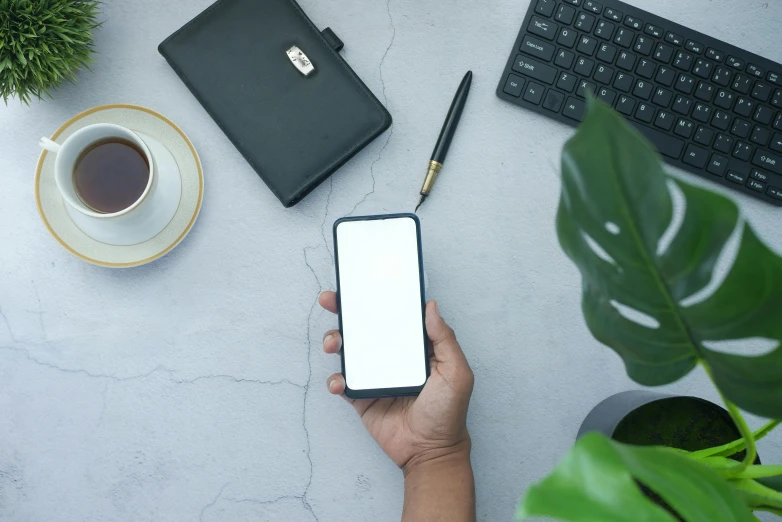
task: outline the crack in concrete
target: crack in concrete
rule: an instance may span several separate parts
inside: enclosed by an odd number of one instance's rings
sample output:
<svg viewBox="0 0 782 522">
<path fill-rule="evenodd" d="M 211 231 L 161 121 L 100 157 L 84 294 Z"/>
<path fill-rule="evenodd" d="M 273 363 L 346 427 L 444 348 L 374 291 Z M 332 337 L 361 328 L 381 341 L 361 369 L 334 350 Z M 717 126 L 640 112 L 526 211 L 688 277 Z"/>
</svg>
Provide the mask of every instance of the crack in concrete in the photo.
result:
<svg viewBox="0 0 782 522">
<path fill-rule="evenodd" d="M 325 229 L 326 221 L 328 218 L 330 204 L 330 200 L 332 195 L 333 189 L 333 177 L 330 177 L 330 188 L 327 196 L 324 214 L 323 219 L 320 226 L 321 234 L 324 244 L 329 252 L 330 257 L 333 265 L 334 259 L 333 254 L 331 250 L 328 245 L 328 241 L 326 236 Z"/>
<path fill-rule="evenodd" d="M 318 518 L 312 510 L 308 503 L 303 496 L 291 495 L 284 495 L 268 500 L 261 500 L 253 498 L 240 498 L 224 497 L 223 500 L 224 500 L 236 503 L 245 503 L 255 505 L 272 505 L 284 500 L 299 500 L 305 508 L 309 510 L 315 519 L 318 520 Z"/>
<path fill-rule="evenodd" d="M 199 517 L 199 522 L 203 522 L 203 517 L 206 511 L 217 503 L 226 487 L 231 483 L 229 482 L 224 484 L 214 499 L 201 510 Z"/>
<path fill-rule="evenodd" d="M 11 338 L 11 340 L 14 344 L 17 343 L 17 340 L 12 329 L 9 321 L 4 313 L 2 309 L 2 307 L 0 307 L 0 316 L 5 324 Z"/>
<path fill-rule="evenodd" d="M 384 80 L 382 67 L 391 48 L 395 42 L 396 29 L 390 7 L 391 0 L 387 0 L 386 7 L 390 24 L 392 31 L 392 35 L 389 43 L 379 63 L 378 68 L 384 102 L 384 106 L 388 107 L 388 99 L 386 93 L 386 85 Z M 387 147 L 393 134 L 394 128 L 392 126 L 388 133 L 386 139 L 377 156 L 373 161 L 370 167 L 370 174 L 372 181 L 372 187 L 353 208 L 348 215 L 352 215 L 361 204 L 364 203 L 369 196 L 375 193 L 376 186 L 375 165 L 381 160 L 383 153 Z"/>
<path fill-rule="evenodd" d="M 44 342 L 48 337 L 48 335 L 43 318 L 44 312 L 40 297 L 40 295 L 36 285 L 35 285 L 33 281 L 33 285 L 37 302 L 38 308 L 37 314 L 38 318 L 39 326 L 43 335 Z"/>
</svg>

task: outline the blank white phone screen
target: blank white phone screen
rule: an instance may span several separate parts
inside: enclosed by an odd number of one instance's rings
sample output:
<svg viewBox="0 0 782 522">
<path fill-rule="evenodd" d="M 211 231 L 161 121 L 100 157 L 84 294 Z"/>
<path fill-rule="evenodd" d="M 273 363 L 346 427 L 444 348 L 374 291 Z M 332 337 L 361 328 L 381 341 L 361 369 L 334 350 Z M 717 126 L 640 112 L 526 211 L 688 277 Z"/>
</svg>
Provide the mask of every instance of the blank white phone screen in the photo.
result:
<svg viewBox="0 0 782 522">
<path fill-rule="evenodd" d="M 336 226 L 338 270 L 345 370 L 347 386 L 355 390 L 422 386 L 426 379 L 426 348 L 422 317 L 418 246 L 416 224 L 410 216 L 396 218 L 341 222 Z"/>
</svg>

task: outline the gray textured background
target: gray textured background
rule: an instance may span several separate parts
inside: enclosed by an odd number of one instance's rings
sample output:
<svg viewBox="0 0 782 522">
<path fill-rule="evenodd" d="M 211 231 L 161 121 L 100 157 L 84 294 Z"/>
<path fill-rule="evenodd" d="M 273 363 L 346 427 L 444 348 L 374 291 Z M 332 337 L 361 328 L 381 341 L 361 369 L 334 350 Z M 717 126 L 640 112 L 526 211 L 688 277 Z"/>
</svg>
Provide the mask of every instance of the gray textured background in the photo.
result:
<svg viewBox="0 0 782 522">
<path fill-rule="evenodd" d="M 104 26 L 96 33 L 98 55 L 92 73 L 80 73 L 78 85 L 59 88 L 53 100 L 0 109 L 0 521 L 163 521 L 194 520 L 391 521 L 399 518 L 402 498 L 402 475 L 374 444 L 348 406 L 325 392 L 325 378 L 338 368 L 338 359 L 321 354 L 321 335 L 336 319 L 313 305 L 318 292 L 332 287 L 330 225 L 339 216 L 412 210 L 429 154 L 454 90 L 467 68 L 475 72 L 472 93 L 435 194 L 421 211 L 429 292 L 455 329 L 475 371 L 477 380 L 469 417 L 480 521 L 509 520 L 523 489 L 542 477 L 568 448 L 585 413 L 606 395 L 633 388 L 615 354 L 592 340 L 580 315 L 580 279 L 557 245 L 553 224 L 558 198 L 557 155 L 571 129 L 500 101 L 493 93 L 529 2 L 418 0 L 365 2 L 301 0 L 301 5 L 319 27 L 331 26 L 346 44 L 344 57 L 393 114 L 394 126 L 292 210 L 284 210 L 158 54 L 157 44 L 210 4 L 210 0 L 175 2 L 109 0 L 103 7 Z M 50 237 L 36 214 L 32 182 L 38 139 L 81 110 L 109 102 L 136 103 L 160 111 L 181 126 L 197 147 L 205 168 L 206 190 L 202 214 L 187 239 L 165 258 L 141 268 L 116 271 L 92 266 L 71 256 Z M 638 6 L 782 62 L 782 2 L 723 0 L 633 0 Z M 742 196 L 748 218 L 767 242 L 782 251 L 780 211 Z M 700 370 L 667 389 L 716 399 Z M 782 461 L 779 432 L 760 444 L 765 461 Z"/>
</svg>

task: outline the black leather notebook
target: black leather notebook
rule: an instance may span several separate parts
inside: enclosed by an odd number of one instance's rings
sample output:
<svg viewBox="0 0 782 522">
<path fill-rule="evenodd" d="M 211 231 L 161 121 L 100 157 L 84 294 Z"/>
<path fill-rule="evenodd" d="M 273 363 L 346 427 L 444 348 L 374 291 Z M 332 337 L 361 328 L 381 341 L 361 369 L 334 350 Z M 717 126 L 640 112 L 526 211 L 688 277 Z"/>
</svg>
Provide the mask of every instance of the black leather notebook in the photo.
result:
<svg viewBox="0 0 782 522">
<path fill-rule="evenodd" d="M 286 207 L 292 206 L 391 125 L 391 116 L 338 53 L 342 43 L 329 28 L 320 33 L 294 0 L 219 0 L 160 44 L 159 51 L 211 116 L 268 186 Z"/>
</svg>

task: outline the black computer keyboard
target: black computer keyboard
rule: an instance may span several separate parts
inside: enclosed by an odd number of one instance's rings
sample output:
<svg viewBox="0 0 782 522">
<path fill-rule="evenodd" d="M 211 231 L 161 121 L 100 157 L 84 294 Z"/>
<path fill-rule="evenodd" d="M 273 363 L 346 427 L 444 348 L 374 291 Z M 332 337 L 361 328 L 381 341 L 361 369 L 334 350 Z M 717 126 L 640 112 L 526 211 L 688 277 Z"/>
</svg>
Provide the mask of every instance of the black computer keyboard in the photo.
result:
<svg viewBox="0 0 782 522">
<path fill-rule="evenodd" d="M 587 90 L 632 121 L 658 149 L 668 163 L 782 207 L 782 66 L 766 59 L 616 0 L 532 0 L 497 89 L 498 97 L 575 126 L 584 116 Z M 779 38 L 779 34 L 768 34 L 769 38 Z"/>
</svg>

